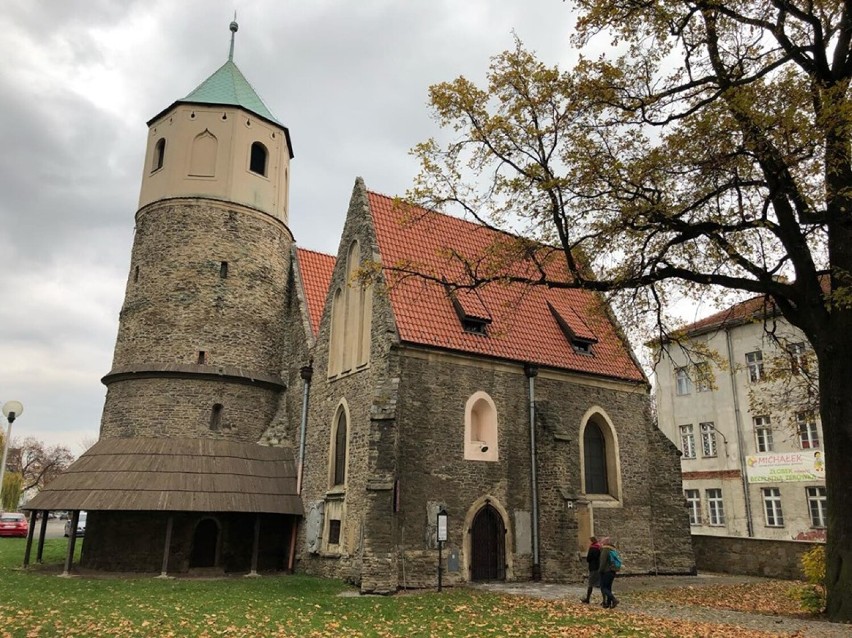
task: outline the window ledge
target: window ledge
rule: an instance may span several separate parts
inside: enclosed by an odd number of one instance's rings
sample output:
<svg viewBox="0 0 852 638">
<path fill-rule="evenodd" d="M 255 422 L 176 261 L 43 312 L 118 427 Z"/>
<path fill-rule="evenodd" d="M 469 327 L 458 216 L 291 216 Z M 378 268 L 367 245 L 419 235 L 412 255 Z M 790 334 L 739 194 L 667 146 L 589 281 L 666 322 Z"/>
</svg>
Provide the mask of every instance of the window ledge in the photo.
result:
<svg viewBox="0 0 852 638">
<path fill-rule="evenodd" d="M 622 507 L 622 503 L 616 498 L 608 494 L 583 494 L 583 498 L 591 503 L 594 503 L 594 508 L 618 508 Z"/>
</svg>

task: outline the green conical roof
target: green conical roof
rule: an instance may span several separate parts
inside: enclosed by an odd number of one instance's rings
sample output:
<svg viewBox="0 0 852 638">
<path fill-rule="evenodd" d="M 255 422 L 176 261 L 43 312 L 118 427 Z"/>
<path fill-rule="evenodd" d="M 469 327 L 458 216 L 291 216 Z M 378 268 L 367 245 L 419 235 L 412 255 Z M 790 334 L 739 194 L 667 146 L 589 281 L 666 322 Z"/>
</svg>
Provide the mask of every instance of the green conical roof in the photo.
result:
<svg viewBox="0 0 852 638">
<path fill-rule="evenodd" d="M 229 60 L 195 89 L 179 102 L 238 106 L 278 125 L 283 126 L 272 114 L 233 61 Z"/>
</svg>

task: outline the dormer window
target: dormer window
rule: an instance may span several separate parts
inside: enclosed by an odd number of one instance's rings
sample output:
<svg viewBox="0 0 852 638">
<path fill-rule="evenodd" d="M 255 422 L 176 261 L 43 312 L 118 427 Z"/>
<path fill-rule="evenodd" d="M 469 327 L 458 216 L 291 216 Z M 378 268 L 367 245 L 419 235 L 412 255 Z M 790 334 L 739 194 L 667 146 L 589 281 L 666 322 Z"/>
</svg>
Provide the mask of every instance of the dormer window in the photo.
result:
<svg viewBox="0 0 852 638">
<path fill-rule="evenodd" d="M 464 332 L 483 336 L 487 336 L 488 325 L 492 322 L 492 318 L 477 289 L 460 289 L 452 290 L 447 287 L 447 293 L 461 322 Z"/>
<path fill-rule="evenodd" d="M 556 302 L 547 301 L 547 304 L 553 316 L 575 353 L 587 356 L 594 356 L 593 345 L 599 342 L 588 326 L 571 306 L 560 300 Z"/>
<path fill-rule="evenodd" d="M 259 142 L 254 142 L 251 147 L 250 156 L 250 171 L 263 176 L 267 176 L 267 163 L 268 153 L 266 147 Z"/>
</svg>

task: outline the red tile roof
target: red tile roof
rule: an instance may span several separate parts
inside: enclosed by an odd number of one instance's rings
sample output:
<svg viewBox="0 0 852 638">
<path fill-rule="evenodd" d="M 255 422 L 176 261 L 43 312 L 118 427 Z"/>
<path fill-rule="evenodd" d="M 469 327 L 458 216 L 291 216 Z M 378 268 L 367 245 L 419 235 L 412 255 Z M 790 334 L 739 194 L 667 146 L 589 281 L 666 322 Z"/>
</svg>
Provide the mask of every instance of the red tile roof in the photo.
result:
<svg viewBox="0 0 852 638">
<path fill-rule="evenodd" d="M 776 314 L 775 305 L 764 296 L 760 295 L 735 304 L 723 310 L 678 329 L 677 332 L 688 335 L 722 329 L 726 327 L 761 320 L 766 316 Z"/>
<path fill-rule="evenodd" d="M 416 265 L 418 272 L 427 272 L 457 284 L 465 274 L 461 262 L 450 257 L 454 252 L 470 262 L 477 259 L 479 268 L 496 268 L 501 272 L 534 276 L 536 271 L 531 260 L 523 257 L 506 260 L 506 251 L 493 249 L 497 242 L 508 248 L 533 249 L 538 258 L 544 258 L 548 278 L 568 277 L 562 252 L 521 240 L 457 218 L 419 208 L 395 204 L 395 199 L 369 192 L 369 202 L 383 265 L 391 286 L 390 297 L 401 340 L 411 343 L 633 381 L 645 381 L 627 346 L 593 292 L 574 289 L 559 289 L 519 284 L 490 284 L 477 289 L 478 301 L 473 305 L 469 295 L 463 295 L 463 306 L 475 306 L 476 316 L 483 313 L 479 301 L 491 318 L 486 336 L 465 332 L 444 286 L 418 277 L 400 277 L 389 268 L 406 264 Z M 548 306 L 548 302 L 559 312 L 579 337 L 596 339 L 592 356 L 576 353 Z"/>
<path fill-rule="evenodd" d="M 315 337 L 318 333 L 321 319 L 336 260 L 334 256 L 299 248 L 297 254 L 301 271 L 311 327 Z"/>
</svg>

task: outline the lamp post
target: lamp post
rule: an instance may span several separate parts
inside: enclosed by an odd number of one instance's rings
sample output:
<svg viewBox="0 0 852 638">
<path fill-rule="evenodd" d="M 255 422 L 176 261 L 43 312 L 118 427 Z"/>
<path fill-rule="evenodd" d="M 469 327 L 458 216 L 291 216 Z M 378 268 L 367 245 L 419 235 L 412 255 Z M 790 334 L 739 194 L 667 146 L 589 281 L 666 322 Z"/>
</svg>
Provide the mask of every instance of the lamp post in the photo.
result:
<svg viewBox="0 0 852 638">
<path fill-rule="evenodd" d="M 2 408 L 2 412 L 8 421 L 8 425 L 2 458 L 2 464 L 0 464 L 0 509 L 2 509 L 2 502 L 3 488 L 8 450 L 11 440 L 11 436 L 12 426 L 17 417 L 21 415 L 23 411 L 23 405 L 17 401 L 7 401 Z"/>
<path fill-rule="evenodd" d="M 447 541 L 448 537 L 448 514 L 445 509 L 442 508 L 437 515 L 437 531 L 438 553 L 438 592 L 442 591 L 442 553 L 443 543 Z"/>
</svg>

